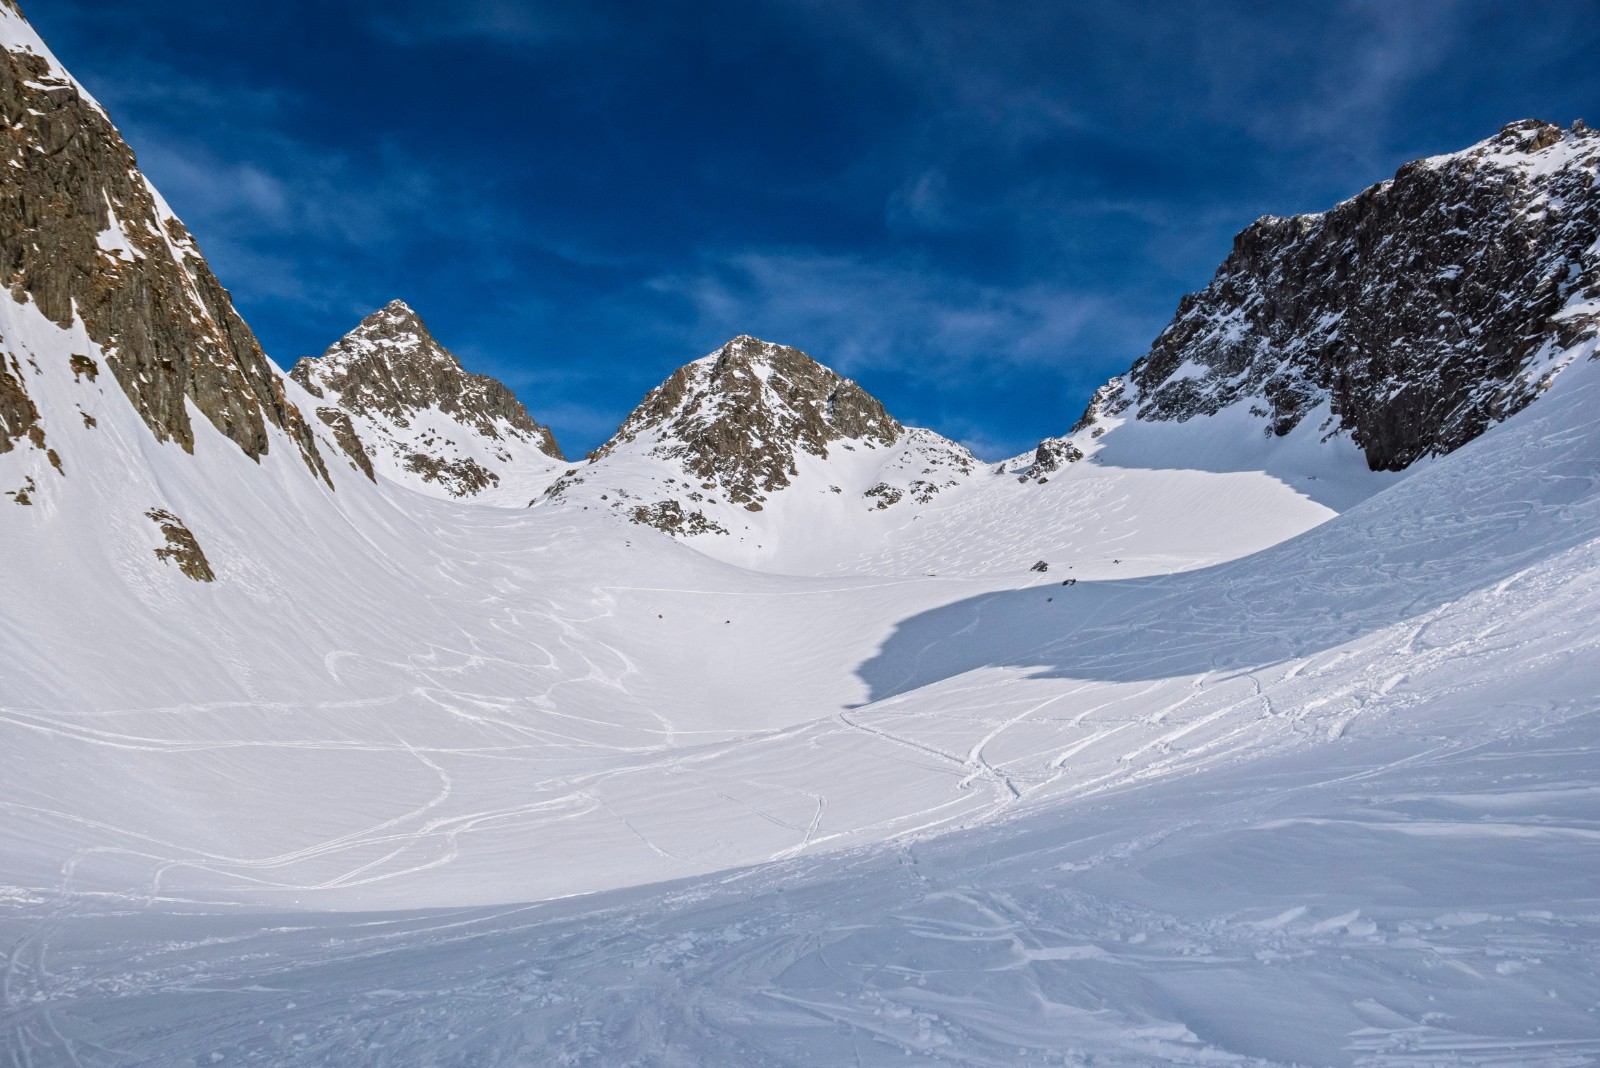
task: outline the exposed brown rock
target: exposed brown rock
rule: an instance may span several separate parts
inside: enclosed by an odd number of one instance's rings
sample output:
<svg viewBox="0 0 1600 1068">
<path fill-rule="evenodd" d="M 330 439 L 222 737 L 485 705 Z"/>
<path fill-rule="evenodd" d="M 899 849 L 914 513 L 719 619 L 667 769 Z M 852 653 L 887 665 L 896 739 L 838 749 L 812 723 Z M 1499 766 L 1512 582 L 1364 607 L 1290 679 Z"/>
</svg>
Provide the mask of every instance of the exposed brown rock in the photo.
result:
<svg viewBox="0 0 1600 1068">
<path fill-rule="evenodd" d="M 467 373 L 456 356 L 436 340 L 419 316 L 403 302 L 397 300 L 368 316 L 350 334 L 328 349 L 321 358 L 299 360 L 290 375 L 317 397 L 330 390 L 339 394 L 341 407 L 354 414 L 379 415 L 404 427 L 420 409 L 433 407 L 493 440 L 509 433 L 522 437 L 553 458 L 562 457 L 552 432 L 535 420 L 510 389 L 491 377 Z"/>
<path fill-rule="evenodd" d="M 31 299 L 46 317 L 65 328 L 79 315 L 130 401 L 156 436 L 193 451 L 193 433 L 185 403 L 186 397 L 224 434 L 255 459 L 268 451 L 267 425 L 281 428 L 297 443 L 310 469 L 326 478 L 309 426 L 284 394 L 279 379 L 181 223 L 164 212 L 138 170 L 136 158 L 104 113 L 44 58 L 30 53 L 0 51 L 0 279 L 18 302 Z"/>
<path fill-rule="evenodd" d="M 863 496 L 869 500 L 875 502 L 876 509 L 881 510 L 886 509 L 899 502 L 904 497 L 904 491 L 884 483 L 878 483 L 864 492 Z"/>
<path fill-rule="evenodd" d="M 41 443 L 43 439 L 39 411 L 27 393 L 21 367 L 13 355 L 9 361 L 0 355 L 0 453 L 12 452 L 17 442 L 26 439 Z"/>
<path fill-rule="evenodd" d="M 638 524 L 647 525 L 674 535 L 693 535 L 709 533 L 728 534 L 727 528 L 696 510 L 686 511 L 678 501 L 668 499 L 646 506 L 636 506 L 630 514 L 631 521 Z"/>
<path fill-rule="evenodd" d="M 1076 445 L 1065 439 L 1047 439 L 1038 446 L 1030 474 L 1037 476 L 1056 472 L 1068 464 L 1083 459 L 1084 454 Z"/>
<path fill-rule="evenodd" d="M 156 556 L 164 561 L 175 563 L 184 575 L 198 582 L 212 582 L 216 577 L 197 540 L 190 530 L 171 512 L 160 509 L 152 509 L 145 514 L 157 524 L 167 539 L 167 547 L 155 549 Z"/>
<path fill-rule="evenodd" d="M 317 409 L 318 418 L 330 428 L 338 444 L 355 466 L 371 480 L 376 482 L 376 477 L 369 457 L 353 425 L 348 413 L 338 408 L 324 406 Z"/>
<path fill-rule="evenodd" d="M 551 429 L 538 423 L 510 390 L 491 377 L 467 373 L 456 356 L 437 341 L 420 318 L 403 302 L 395 301 L 368 316 L 321 357 L 300 359 L 289 374 L 310 393 L 329 402 L 318 412 L 344 411 L 347 437 L 335 426 L 336 439 L 362 468 L 369 469 L 371 454 L 387 454 L 425 481 L 441 484 L 454 496 L 469 496 L 499 483 L 499 475 L 459 451 L 456 442 L 412 431 L 420 413 L 437 410 L 469 432 L 485 438 L 506 461 L 514 455 L 505 448 L 513 441 L 529 445 L 555 459 L 561 454 Z M 359 431 L 351 418 L 362 420 Z"/>
<path fill-rule="evenodd" d="M 1567 347 L 1600 331 L 1600 315 L 1577 306 L 1600 295 L 1600 139 L 1581 123 L 1568 130 L 1531 120 L 1511 124 L 1490 140 L 1463 153 L 1407 164 L 1392 178 L 1319 215 L 1261 219 L 1238 236 L 1232 252 L 1206 291 L 1184 298 L 1172 323 L 1126 377 L 1099 393 L 1076 429 L 1136 405 L 1138 419 L 1180 421 L 1250 399 L 1273 434 L 1287 434 L 1324 401 L 1330 405 L 1333 429 L 1348 430 L 1374 470 L 1401 470 L 1422 457 L 1450 452 L 1527 405 L 1547 382 L 1529 366 L 1548 345 Z"/>
<path fill-rule="evenodd" d="M 456 458 L 447 460 L 421 452 L 404 457 L 405 467 L 425 480 L 439 483 L 447 488 L 454 496 L 461 497 L 471 496 L 500 483 L 499 476 L 470 458 Z"/>
<path fill-rule="evenodd" d="M 683 367 L 650 393 L 610 441 L 590 455 L 591 462 L 610 454 L 622 444 L 649 437 L 661 438 L 650 454 L 679 460 L 689 474 L 725 491 L 729 500 L 737 504 L 761 503 L 766 494 L 786 487 L 797 474 L 795 455 L 797 450 L 826 459 L 831 445 L 849 440 L 887 446 L 897 443 L 904 429 L 868 393 L 798 350 L 741 335 L 707 358 Z"/>
</svg>

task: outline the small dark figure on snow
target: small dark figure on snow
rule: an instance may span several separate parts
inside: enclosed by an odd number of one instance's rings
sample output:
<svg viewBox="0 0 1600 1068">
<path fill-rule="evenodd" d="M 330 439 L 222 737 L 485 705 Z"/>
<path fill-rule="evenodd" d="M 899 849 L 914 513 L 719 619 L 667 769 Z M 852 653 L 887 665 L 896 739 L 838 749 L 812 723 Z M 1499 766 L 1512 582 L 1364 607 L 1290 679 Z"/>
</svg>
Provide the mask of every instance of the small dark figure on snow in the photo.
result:
<svg viewBox="0 0 1600 1068">
<path fill-rule="evenodd" d="M 1042 560 L 1037 562 L 1032 566 L 1031 570 L 1035 572 L 1047 572 L 1049 568 L 1049 564 Z"/>
</svg>

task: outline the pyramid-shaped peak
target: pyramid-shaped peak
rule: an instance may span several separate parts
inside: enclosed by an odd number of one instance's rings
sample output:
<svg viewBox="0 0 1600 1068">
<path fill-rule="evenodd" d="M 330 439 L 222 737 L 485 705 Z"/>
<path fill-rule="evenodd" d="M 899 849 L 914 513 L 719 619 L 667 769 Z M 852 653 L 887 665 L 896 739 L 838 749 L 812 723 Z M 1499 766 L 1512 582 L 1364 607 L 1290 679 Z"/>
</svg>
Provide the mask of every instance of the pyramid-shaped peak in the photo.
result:
<svg viewBox="0 0 1600 1068">
<path fill-rule="evenodd" d="M 327 350 L 322 357 L 301 359 L 289 375 L 317 398 L 330 401 L 391 442 L 404 442 L 411 470 L 430 482 L 443 463 L 464 461 L 447 459 L 436 464 L 409 432 L 414 419 L 427 412 L 441 414 L 459 425 L 462 436 L 441 435 L 454 441 L 476 436 L 486 442 L 503 443 L 508 439 L 530 442 L 548 457 L 559 458 L 560 453 L 550 429 L 536 422 L 509 388 L 489 376 L 467 372 L 457 357 L 437 340 L 409 304 L 397 299 L 366 316 L 356 327 Z M 457 495 L 465 495 L 499 479 L 468 479 Z"/>
<path fill-rule="evenodd" d="M 785 383 L 835 384 L 849 382 L 846 378 L 799 349 L 786 345 L 767 341 L 748 335 L 739 335 L 708 356 L 688 366 L 704 368 L 713 387 L 741 374 L 754 374 L 783 392 Z M 775 382 L 773 372 L 778 376 Z"/>
<path fill-rule="evenodd" d="M 1600 152 L 1600 133 L 1578 120 L 1568 129 L 1543 120 L 1525 119 L 1509 123 L 1492 136 L 1463 150 L 1429 158 L 1423 162 L 1436 168 L 1468 160 L 1521 170 L 1529 174 L 1546 175 L 1570 166 L 1592 167 Z"/>
<path fill-rule="evenodd" d="M 459 359 L 436 339 L 419 315 L 404 301 L 396 299 L 363 318 L 358 325 L 326 351 L 320 359 L 301 361 L 306 366 L 305 373 L 313 375 L 318 367 L 324 373 L 357 365 L 372 366 L 380 364 L 390 366 L 433 367 L 465 374 Z"/>
<path fill-rule="evenodd" d="M 769 492 L 786 486 L 796 473 L 796 456 L 806 454 L 826 459 L 835 443 L 856 443 L 868 447 L 893 446 L 905 429 L 865 390 L 799 350 L 741 334 L 710 355 L 684 366 L 648 394 L 611 440 L 590 456 L 600 459 L 638 441 L 658 455 L 674 457 L 696 478 L 719 481 L 735 503 L 758 502 Z"/>
<path fill-rule="evenodd" d="M 721 351 L 758 352 L 774 349 L 789 348 L 785 346 L 742 333 L 725 344 Z"/>
<path fill-rule="evenodd" d="M 799 350 L 789 346 L 763 340 L 750 335 L 739 335 L 729 341 L 705 359 L 709 361 L 715 361 L 726 358 L 750 361 L 770 362 L 776 359 L 791 358 L 797 357 L 808 362 L 815 363 L 813 359 Z"/>
<path fill-rule="evenodd" d="M 432 340 L 432 335 L 419 315 L 403 300 L 395 299 L 365 317 L 351 333 L 358 336 L 394 336 L 405 335 Z"/>
</svg>

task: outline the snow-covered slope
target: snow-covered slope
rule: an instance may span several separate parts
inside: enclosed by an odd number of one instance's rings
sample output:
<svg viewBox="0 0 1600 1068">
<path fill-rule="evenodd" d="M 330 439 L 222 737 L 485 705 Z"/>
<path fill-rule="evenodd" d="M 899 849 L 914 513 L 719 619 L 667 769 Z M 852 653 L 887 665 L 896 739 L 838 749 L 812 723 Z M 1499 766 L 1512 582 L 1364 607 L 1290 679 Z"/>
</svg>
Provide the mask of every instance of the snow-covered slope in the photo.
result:
<svg viewBox="0 0 1600 1068">
<path fill-rule="evenodd" d="M 60 882 L 11 890 L 10 1047 L 40 1064 L 108 1045 L 132 1063 L 201 1060 L 479 1064 L 527 1060 L 783 1063 L 1158 1064 L 1583 1065 L 1600 1056 L 1594 874 L 1600 742 L 1600 429 L 1600 363 L 1584 354 L 1541 402 L 1315 530 L 1246 559 L 1178 575 L 1061 585 L 849 582 L 763 577 L 714 564 L 665 539 L 603 545 L 583 566 L 670 580 L 583 595 L 558 578 L 571 532 L 541 531 L 539 514 L 435 508 L 456 546 L 448 578 L 464 591 L 537 573 L 542 608 L 508 598 L 496 625 L 536 635 L 542 613 L 569 629 L 516 668 L 514 641 L 447 630 L 425 655 L 332 658 L 316 710 L 289 701 L 6 711 L 24 744 L 27 806 L 11 803 L 4 856 L 55 856 Z M 196 908 L 197 896 L 319 905 L 528 897 L 725 868 L 742 854 L 762 867 L 580 901 L 448 912 L 255 916 Z M 160 800 L 110 779 L 118 808 L 85 816 L 83 790 L 44 769 L 66 765 L 94 783 L 121 767 Z M 154 815 L 179 782 L 204 800 L 205 828 Z M 495 695 L 496 677 L 527 685 L 545 674 L 544 704 Z M 721 686 L 755 677 L 763 696 L 747 705 Z M 867 615 L 898 622 L 880 639 L 858 629 Z M 720 644 L 711 607 L 739 621 Z M 227 775 L 227 794 L 203 787 L 206 767 Z"/>
<path fill-rule="evenodd" d="M 436 497 L 360 472 L 354 401 L 367 382 L 315 384 L 349 420 L 300 417 L 312 395 L 274 372 L 109 125 L 1 0 L 0 107 L 15 134 L 0 186 L 21 261 L 10 298 L 1 297 L 0 613 L 0 1057 L 17 1064 L 905 1063 L 907 1053 L 954 1063 L 1580 1065 L 1600 1057 L 1594 845 L 1600 838 L 1600 474 L 1600 368 L 1591 334 L 1550 332 L 1532 357 L 1566 369 L 1532 402 L 1465 445 L 1397 472 L 1374 473 L 1352 430 L 1326 437 L 1321 420 L 1358 416 L 1334 391 L 1282 436 L 1246 392 L 1209 412 L 1168 419 L 1102 395 L 1091 425 L 1027 458 L 985 467 L 937 436 L 904 429 L 861 390 L 792 350 L 743 339 L 668 379 L 608 447 L 532 509 Z M 674 539 L 656 529 L 666 501 L 728 529 Z M 370 426 L 428 436 L 410 416 Z"/>
<path fill-rule="evenodd" d="M 663 530 L 713 558 L 777 574 L 933 576 L 1016 574 L 1039 562 L 1078 575 L 1162 573 L 1227 560 L 1302 532 L 1389 484 L 1393 477 L 1371 473 L 1349 441 L 1267 440 L 1238 412 L 1181 425 L 1144 425 L 1104 440 L 1082 434 L 1082 447 L 1040 463 L 1034 454 L 1001 464 L 981 464 L 965 448 L 926 429 L 904 427 L 858 386 L 795 349 L 740 337 L 711 355 L 682 368 L 647 396 L 611 441 L 551 483 L 534 506 Z"/>
<path fill-rule="evenodd" d="M 438 342 L 414 311 L 398 300 L 371 314 L 320 358 L 301 359 L 290 372 L 293 380 L 313 397 L 317 416 L 333 430 L 359 468 L 433 495 L 525 504 L 562 468 L 560 452 L 550 428 L 538 424 L 508 388 L 490 377 L 466 373 L 458 358 Z"/>
</svg>

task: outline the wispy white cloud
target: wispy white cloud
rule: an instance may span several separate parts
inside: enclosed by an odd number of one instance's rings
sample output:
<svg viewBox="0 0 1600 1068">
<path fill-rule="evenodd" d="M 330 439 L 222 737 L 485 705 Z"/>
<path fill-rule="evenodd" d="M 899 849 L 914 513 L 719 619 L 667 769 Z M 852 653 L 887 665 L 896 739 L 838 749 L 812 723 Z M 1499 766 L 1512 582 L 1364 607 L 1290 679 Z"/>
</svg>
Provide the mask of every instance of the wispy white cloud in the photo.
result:
<svg viewBox="0 0 1600 1068">
<path fill-rule="evenodd" d="M 846 371 L 914 367 L 929 373 L 969 375 L 1061 366 L 1065 353 L 1090 330 L 1113 332 L 1130 326 L 1114 305 L 1099 294 L 1072 291 L 1044 282 L 1008 287 L 959 278 L 916 261 L 880 261 L 808 250 L 751 250 L 707 260 L 697 271 L 663 274 L 649 283 L 656 291 L 684 299 L 695 311 L 698 335 L 717 336 L 766 331 L 773 340 L 812 346 L 819 357 Z"/>
</svg>

